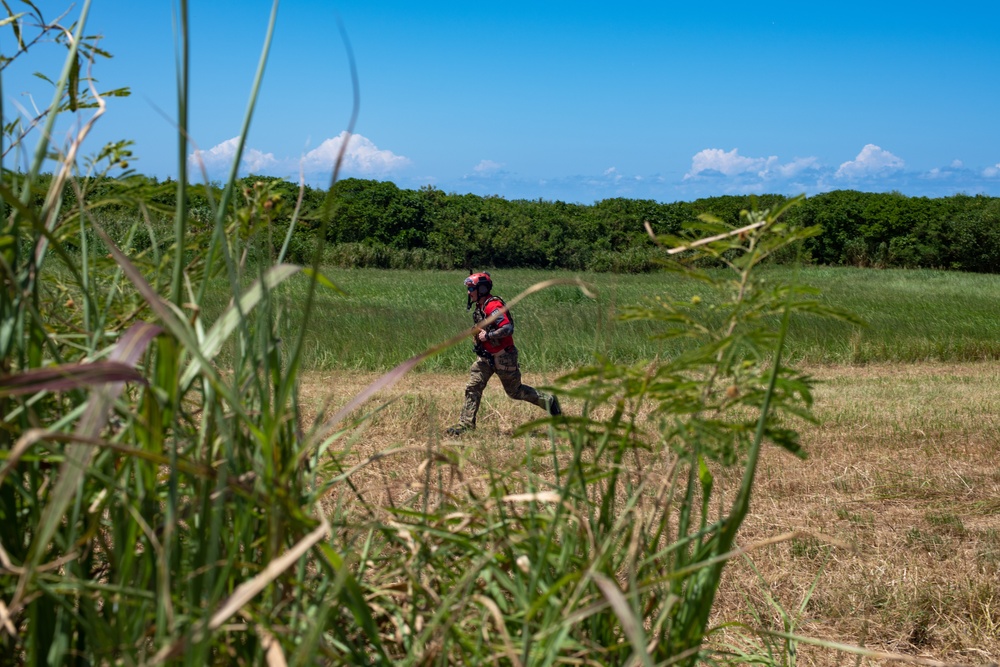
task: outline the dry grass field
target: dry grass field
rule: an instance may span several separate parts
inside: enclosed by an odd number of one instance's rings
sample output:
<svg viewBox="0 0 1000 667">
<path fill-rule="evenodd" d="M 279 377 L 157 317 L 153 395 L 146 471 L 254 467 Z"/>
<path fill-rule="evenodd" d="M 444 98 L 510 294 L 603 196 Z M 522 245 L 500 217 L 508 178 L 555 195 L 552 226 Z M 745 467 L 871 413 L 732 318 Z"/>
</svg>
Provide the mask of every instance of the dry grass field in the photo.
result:
<svg viewBox="0 0 1000 667">
<path fill-rule="evenodd" d="M 732 621 L 880 651 L 957 663 L 982 664 L 1000 660 L 1000 366 L 993 363 L 815 367 L 808 369 L 818 380 L 815 411 L 821 423 L 799 425 L 808 458 L 805 462 L 772 447 L 762 459 L 751 514 L 741 532 L 740 544 L 751 551 L 729 567 L 717 602 L 716 621 Z M 352 446 L 352 457 L 361 460 L 376 452 L 402 446 L 408 451 L 379 459 L 353 477 L 361 493 L 372 502 L 400 502 L 420 493 L 425 483 L 422 449 L 442 445 L 444 429 L 457 419 L 465 380 L 464 375 L 410 374 L 368 406 L 382 408 L 339 446 Z M 546 447 L 544 434 L 515 439 L 513 429 L 540 414 L 536 407 L 509 401 L 495 379 L 486 392 L 475 436 L 462 441 L 471 461 L 463 475 L 474 482 L 476 465 L 517 466 L 528 446 Z M 377 376 L 337 372 L 303 376 L 303 401 L 313 419 L 324 405 L 341 406 Z M 799 643 L 798 664 L 859 664 L 857 656 Z M 745 646 L 739 632 L 728 629 L 715 636 L 720 645 Z M 796 537 L 754 548 L 766 539 L 796 531 Z M 717 485 L 732 487 L 738 482 L 719 470 Z M 527 373 L 524 381 L 541 386 L 549 379 Z M 861 664 L 881 664 L 886 661 L 868 657 Z M 667 467 L 665 462 L 648 461 L 647 465 Z"/>
</svg>

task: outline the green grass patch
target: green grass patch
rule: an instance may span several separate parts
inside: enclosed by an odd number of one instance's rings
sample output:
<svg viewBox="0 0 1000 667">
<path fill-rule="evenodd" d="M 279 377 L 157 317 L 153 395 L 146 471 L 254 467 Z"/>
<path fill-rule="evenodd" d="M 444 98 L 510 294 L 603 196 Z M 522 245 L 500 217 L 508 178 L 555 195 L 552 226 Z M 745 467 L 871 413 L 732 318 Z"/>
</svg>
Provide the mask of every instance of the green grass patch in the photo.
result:
<svg viewBox="0 0 1000 667">
<path fill-rule="evenodd" d="M 956 536 L 964 536 L 967 532 L 960 517 L 954 514 L 947 512 L 928 512 L 925 517 L 928 523 L 940 532 L 943 533 Z"/>
<path fill-rule="evenodd" d="M 798 362 L 820 364 L 993 360 L 1000 358 L 1000 321 L 995 316 L 995 295 L 1000 289 L 1000 276 L 941 271 L 808 267 L 801 270 L 800 281 L 819 289 L 821 304 L 853 311 L 869 324 L 864 327 L 797 314 L 789 331 L 788 354 Z M 492 271 L 496 293 L 509 300 L 534 284 L 554 278 L 579 277 L 592 286 L 597 298 L 588 298 L 577 287 L 557 286 L 529 296 L 513 309 L 516 325 L 515 336 L 525 367 L 537 372 L 552 373 L 592 363 L 596 352 L 624 365 L 678 355 L 684 348 L 683 340 L 661 341 L 650 338 L 655 330 L 649 321 L 620 321 L 616 315 L 622 307 L 647 304 L 654 294 L 680 302 L 699 297 L 702 308 L 713 309 L 719 298 L 692 281 L 684 281 L 672 273 L 637 275 L 510 269 Z M 310 343 L 303 361 L 305 370 L 386 370 L 471 325 L 462 281 L 466 272 L 325 268 L 324 272 L 344 293 L 326 289 L 318 294 L 318 316 L 306 324 Z M 465 371 L 471 359 L 470 345 L 451 348 L 421 364 L 424 371 Z M 220 311 L 229 300 L 229 290 L 224 280 L 218 280 L 202 307 Z M 291 305 L 304 299 L 307 282 L 301 278 L 282 287 L 284 297 Z M 773 266 L 760 271 L 765 282 L 787 280 L 792 269 Z M 303 323 L 290 316 L 280 323 L 285 339 L 297 334 Z"/>
</svg>

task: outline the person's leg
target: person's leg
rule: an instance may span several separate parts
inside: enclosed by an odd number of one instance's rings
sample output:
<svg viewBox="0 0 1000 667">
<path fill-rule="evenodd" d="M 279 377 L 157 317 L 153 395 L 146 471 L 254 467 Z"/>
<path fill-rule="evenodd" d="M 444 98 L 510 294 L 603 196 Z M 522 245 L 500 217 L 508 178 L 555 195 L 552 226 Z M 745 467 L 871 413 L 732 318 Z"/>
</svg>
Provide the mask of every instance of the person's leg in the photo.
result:
<svg viewBox="0 0 1000 667">
<path fill-rule="evenodd" d="M 448 433 L 452 435 L 459 435 L 465 431 L 476 429 L 476 417 L 481 401 L 483 392 L 494 371 L 486 360 L 478 357 L 470 368 L 470 376 L 465 391 L 464 402 L 460 417 L 459 424 L 448 429 Z"/>
<path fill-rule="evenodd" d="M 530 386 L 522 383 L 516 346 L 497 354 L 495 360 L 496 372 L 502 383 L 506 393 L 512 399 L 525 401 L 540 407 L 554 416 L 562 414 L 557 397 L 541 392 Z"/>
</svg>

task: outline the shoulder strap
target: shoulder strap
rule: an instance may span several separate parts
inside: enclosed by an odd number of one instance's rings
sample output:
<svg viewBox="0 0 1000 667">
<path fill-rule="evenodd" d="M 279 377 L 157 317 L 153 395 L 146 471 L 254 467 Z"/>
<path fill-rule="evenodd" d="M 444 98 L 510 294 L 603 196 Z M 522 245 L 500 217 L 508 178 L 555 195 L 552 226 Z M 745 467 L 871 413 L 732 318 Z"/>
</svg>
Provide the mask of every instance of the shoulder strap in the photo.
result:
<svg viewBox="0 0 1000 667">
<path fill-rule="evenodd" d="M 498 296 L 492 296 L 486 301 L 486 302 L 483 306 L 483 311 L 485 315 L 486 306 L 487 306 L 494 301 L 499 301 L 500 303 L 505 309 L 506 314 L 512 324 L 513 324 L 513 316 L 510 310 L 506 309 L 506 305 L 502 298 Z"/>
</svg>

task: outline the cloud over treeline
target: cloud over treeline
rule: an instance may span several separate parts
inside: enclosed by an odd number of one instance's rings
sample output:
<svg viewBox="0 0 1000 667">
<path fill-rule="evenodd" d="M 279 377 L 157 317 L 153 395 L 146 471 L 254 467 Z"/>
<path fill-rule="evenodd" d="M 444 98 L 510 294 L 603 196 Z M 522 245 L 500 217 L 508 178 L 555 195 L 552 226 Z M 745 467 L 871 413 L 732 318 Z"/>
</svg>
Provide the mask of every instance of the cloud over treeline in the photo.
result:
<svg viewBox="0 0 1000 667">
<path fill-rule="evenodd" d="M 867 191 L 898 191 L 915 196 L 947 196 L 959 193 L 1000 193 L 1000 166 L 978 170 L 968 168 L 959 160 L 952 160 L 949 165 L 924 171 L 908 169 L 905 160 L 892 152 L 875 144 L 870 143 L 863 146 L 854 158 L 836 165 L 826 164 L 816 156 L 800 157 L 784 160 L 776 156 L 758 157 L 741 155 L 737 149 L 708 148 L 698 152 L 691 158 L 691 166 L 683 177 L 678 189 L 688 196 L 711 196 L 725 194 L 771 193 L 778 194 L 813 194 L 838 189 L 855 189 Z"/>
<path fill-rule="evenodd" d="M 379 149 L 374 142 L 360 134 L 349 135 L 346 131 L 336 136 L 325 140 L 317 147 L 298 157 L 277 157 L 272 153 L 249 147 L 244 148 L 240 162 L 239 174 L 251 173 L 287 177 L 303 172 L 308 177 L 327 176 L 331 174 L 338 157 L 343 149 L 342 173 L 347 176 L 384 177 L 410 165 L 410 159 L 384 149 Z M 195 150 L 188 157 L 189 167 L 196 170 L 204 169 L 211 178 L 219 177 L 230 169 L 239 147 L 239 137 L 234 137 L 206 150 Z"/>
<path fill-rule="evenodd" d="M 876 192 L 898 191 L 911 196 L 941 197 L 959 193 L 1000 195 L 1000 163 L 973 169 L 959 160 L 924 171 L 909 169 L 905 159 L 874 143 L 865 144 L 852 159 L 828 163 L 815 156 L 780 157 L 776 155 L 742 155 L 737 148 L 708 147 L 693 154 L 687 170 L 664 168 L 664 172 L 636 174 L 617 164 L 593 173 L 526 175 L 504 162 L 484 157 L 455 174 L 413 174 L 411 159 L 380 147 L 364 135 L 341 133 L 298 157 L 282 157 L 255 147 L 244 147 L 238 174 L 262 174 L 296 181 L 301 171 L 310 185 L 326 186 L 340 151 L 344 150 L 341 176 L 392 180 L 400 187 L 416 189 L 428 185 L 450 192 L 500 196 L 517 199 L 544 199 L 586 203 L 617 197 L 674 201 L 731 194 L 757 194 L 812 195 L 838 189 L 852 189 Z M 203 167 L 212 181 L 227 176 L 240 142 L 236 137 L 188 156 L 193 174 Z"/>
</svg>

